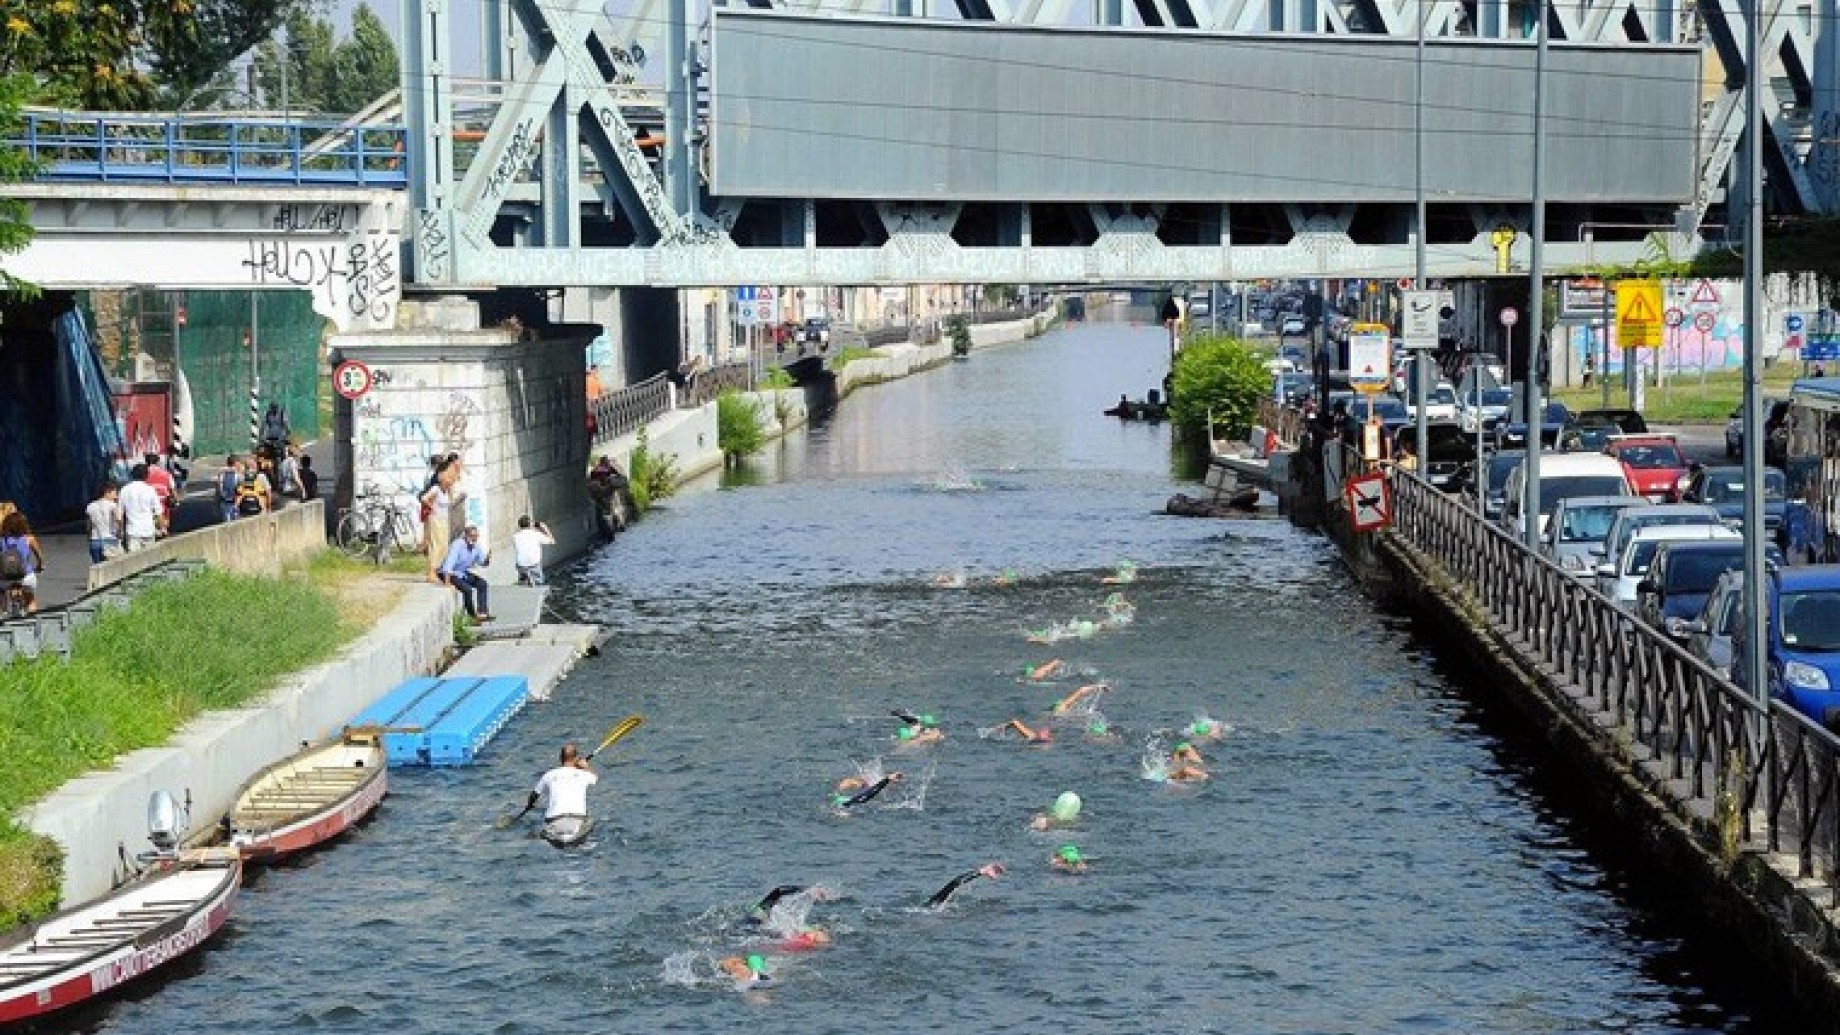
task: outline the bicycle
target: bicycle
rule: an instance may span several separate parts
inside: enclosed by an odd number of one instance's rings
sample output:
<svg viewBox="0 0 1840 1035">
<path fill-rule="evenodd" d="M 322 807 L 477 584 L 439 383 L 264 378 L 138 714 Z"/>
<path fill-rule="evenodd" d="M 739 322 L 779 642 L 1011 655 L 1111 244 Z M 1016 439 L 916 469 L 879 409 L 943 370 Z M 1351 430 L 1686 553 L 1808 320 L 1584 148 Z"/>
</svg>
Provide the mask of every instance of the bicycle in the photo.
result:
<svg viewBox="0 0 1840 1035">
<path fill-rule="evenodd" d="M 419 545 L 409 513 L 398 501 L 397 496 L 372 492 L 357 499 L 355 507 L 345 508 L 335 529 L 334 539 L 339 549 L 354 559 L 372 555 L 378 565 L 387 564 L 395 552 L 412 553 Z"/>
</svg>

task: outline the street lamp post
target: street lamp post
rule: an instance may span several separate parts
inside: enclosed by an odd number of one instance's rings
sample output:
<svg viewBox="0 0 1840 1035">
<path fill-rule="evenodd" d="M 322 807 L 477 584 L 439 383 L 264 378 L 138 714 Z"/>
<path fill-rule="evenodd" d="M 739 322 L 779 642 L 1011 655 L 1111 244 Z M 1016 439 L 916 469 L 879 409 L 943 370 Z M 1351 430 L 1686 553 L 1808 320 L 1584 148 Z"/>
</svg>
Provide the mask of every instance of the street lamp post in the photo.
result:
<svg viewBox="0 0 1840 1035">
<path fill-rule="evenodd" d="M 1762 0 L 1749 0 L 1746 11 L 1745 182 L 1748 186 L 1744 236 L 1744 411 L 1743 462 L 1745 487 L 1743 501 L 1744 567 L 1742 601 L 1745 642 L 1742 659 L 1748 688 L 1765 710 L 1761 721 L 1768 722 L 1767 625 L 1765 600 L 1763 407 L 1761 358 L 1763 310 L 1762 289 L 1763 263 L 1763 138 L 1765 131 L 1762 98 Z"/>
<path fill-rule="evenodd" d="M 1524 542 L 1530 550 L 1539 550 L 1541 505 L 1540 464 L 1544 410 L 1540 372 L 1544 350 L 1543 246 L 1545 233 L 1545 201 L 1543 175 L 1545 144 L 1544 107 L 1549 15 L 1547 0 L 1534 0 L 1537 34 L 1533 111 L 1533 153 L 1531 174 L 1530 255 L 1528 318 L 1530 344 L 1525 392 L 1528 425 L 1523 504 Z"/>
<path fill-rule="evenodd" d="M 1416 16 L 1416 59 L 1414 120 L 1415 158 L 1415 288 L 1421 291 L 1427 288 L 1426 250 L 1427 212 L 1424 182 L 1425 151 L 1423 127 L 1426 0 L 1418 0 Z M 1417 400 L 1415 420 L 1416 454 L 1420 472 L 1427 469 L 1428 426 L 1429 368 L 1425 351 L 1421 350 L 1413 362 L 1413 375 Z"/>
</svg>

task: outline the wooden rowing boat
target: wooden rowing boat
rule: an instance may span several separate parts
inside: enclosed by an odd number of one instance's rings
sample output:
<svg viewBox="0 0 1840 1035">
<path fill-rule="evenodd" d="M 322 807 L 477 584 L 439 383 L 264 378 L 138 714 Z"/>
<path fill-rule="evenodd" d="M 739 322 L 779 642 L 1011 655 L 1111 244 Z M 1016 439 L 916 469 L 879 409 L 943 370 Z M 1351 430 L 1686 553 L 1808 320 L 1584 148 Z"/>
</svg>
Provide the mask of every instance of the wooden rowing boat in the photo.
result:
<svg viewBox="0 0 1840 1035">
<path fill-rule="evenodd" d="M 158 863 L 146 873 L 97 900 L 69 909 L 0 937 L 0 1025 L 46 1014 L 100 996 L 197 948 L 220 929 L 228 917 L 242 875 L 239 853 L 223 849 L 195 849 Z"/>
<path fill-rule="evenodd" d="M 257 773 L 240 791 L 227 821 L 230 843 L 249 861 L 271 862 L 337 837 L 372 812 L 387 791 L 386 751 L 377 738 L 348 738 L 314 745 Z"/>
</svg>

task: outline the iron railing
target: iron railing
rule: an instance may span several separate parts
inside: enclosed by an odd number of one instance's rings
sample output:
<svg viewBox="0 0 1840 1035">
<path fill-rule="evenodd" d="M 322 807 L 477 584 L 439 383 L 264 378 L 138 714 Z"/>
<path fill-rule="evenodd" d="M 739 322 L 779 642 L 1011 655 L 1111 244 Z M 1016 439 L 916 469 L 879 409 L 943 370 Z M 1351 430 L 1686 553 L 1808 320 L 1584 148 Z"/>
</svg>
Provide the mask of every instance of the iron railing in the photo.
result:
<svg viewBox="0 0 1840 1035">
<path fill-rule="evenodd" d="M 594 420 L 592 441 L 597 444 L 633 432 L 650 421 L 669 412 L 671 405 L 671 387 L 665 374 L 661 373 L 631 386 L 606 392 L 590 403 L 590 412 Z"/>
<path fill-rule="evenodd" d="M 739 362 L 720 365 L 698 372 L 678 394 L 678 408 L 695 408 L 706 404 L 727 391 L 744 391 L 750 389 L 752 374 L 749 363 Z"/>
<path fill-rule="evenodd" d="M 1481 615 L 1568 692 L 1586 720 L 1645 748 L 1659 775 L 1716 817 L 1730 807 L 1740 842 L 1775 852 L 1787 841 L 1795 846 L 1802 878 L 1818 878 L 1840 895 L 1840 739 L 1780 701 L 1763 704 L 1652 627 L 1416 475 L 1395 470 L 1389 478 L 1394 508 L 1388 543 L 1434 562 Z M 1340 450 L 1325 450 L 1326 476 L 1333 480 L 1347 468 Z"/>
<path fill-rule="evenodd" d="M 23 114 L 21 128 L 0 143 L 20 149 L 37 164 L 39 181 L 271 184 L 403 188 L 407 186 L 406 131 L 402 126 L 355 126 L 336 120 L 170 116 L 35 111 Z"/>
</svg>

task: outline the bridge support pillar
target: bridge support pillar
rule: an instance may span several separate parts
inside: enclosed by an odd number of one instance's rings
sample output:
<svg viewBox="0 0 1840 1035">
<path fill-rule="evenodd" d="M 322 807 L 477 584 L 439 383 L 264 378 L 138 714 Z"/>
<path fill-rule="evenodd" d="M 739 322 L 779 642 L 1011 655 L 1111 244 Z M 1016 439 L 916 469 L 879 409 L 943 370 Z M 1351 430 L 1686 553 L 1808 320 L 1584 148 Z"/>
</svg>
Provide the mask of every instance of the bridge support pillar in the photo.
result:
<svg viewBox="0 0 1840 1035">
<path fill-rule="evenodd" d="M 588 461 L 584 350 L 600 328 L 567 324 L 539 331 L 513 326 L 480 328 L 478 303 L 457 296 L 404 301 L 395 331 L 335 335 L 330 342 L 334 364 L 355 360 L 369 369 L 371 388 L 354 400 L 335 398 L 336 497 L 343 506 L 368 489 L 393 496 L 408 509 L 420 535 L 415 501 L 427 480 L 430 455 L 458 453 L 463 461 L 462 500 L 455 508 L 453 534 L 466 524 L 477 524 L 494 552 L 490 570 L 495 583 L 514 578 L 509 540 L 521 514 L 547 522 L 559 543 L 550 556 L 557 559 L 585 550 L 596 534 L 585 486 Z"/>
</svg>

